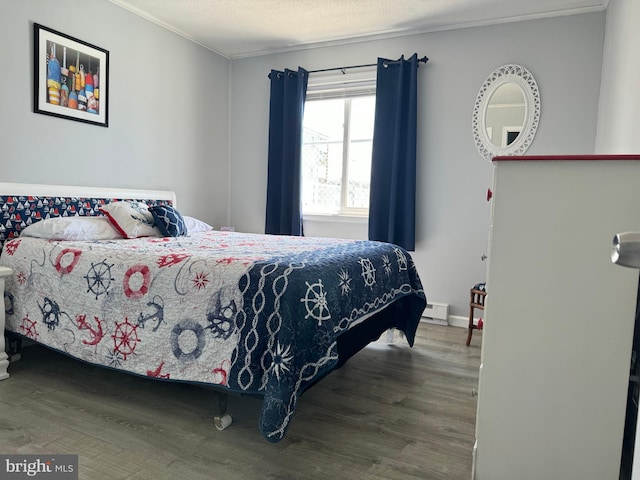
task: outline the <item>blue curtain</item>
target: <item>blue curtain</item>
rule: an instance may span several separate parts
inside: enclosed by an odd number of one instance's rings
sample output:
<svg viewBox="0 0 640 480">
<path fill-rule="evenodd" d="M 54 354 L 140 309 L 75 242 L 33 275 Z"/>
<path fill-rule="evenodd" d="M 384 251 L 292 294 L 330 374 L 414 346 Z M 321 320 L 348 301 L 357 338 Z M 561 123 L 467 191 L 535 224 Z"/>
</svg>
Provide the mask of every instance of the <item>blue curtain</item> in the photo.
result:
<svg viewBox="0 0 640 480">
<path fill-rule="evenodd" d="M 269 76 L 271 81 L 270 96 L 269 137 L 266 215 L 265 234 L 302 235 L 301 198 L 301 166 L 302 124 L 308 79 L 308 72 L 299 67 L 297 72 L 286 68 L 285 72 L 272 70 Z"/>
<path fill-rule="evenodd" d="M 417 77 L 418 61 L 416 53 L 406 61 L 403 56 L 396 61 L 379 58 L 377 64 L 376 100 L 372 159 L 369 214 L 369 239 L 387 242 L 396 244 L 408 250 L 415 250 L 415 222 L 417 111 Z"/>
</svg>

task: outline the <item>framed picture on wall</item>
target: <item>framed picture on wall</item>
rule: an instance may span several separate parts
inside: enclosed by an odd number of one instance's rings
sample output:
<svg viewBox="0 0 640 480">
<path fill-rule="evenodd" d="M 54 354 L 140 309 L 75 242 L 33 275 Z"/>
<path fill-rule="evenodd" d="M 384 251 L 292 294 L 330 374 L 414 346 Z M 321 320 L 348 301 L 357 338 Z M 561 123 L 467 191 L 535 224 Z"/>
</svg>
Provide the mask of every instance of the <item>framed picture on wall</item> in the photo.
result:
<svg viewBox="0 0 640 480">
<path fill-rule="evenodd" d="M 34 112 L 101 126 L 108 127 L 108 107 L 109 91 L 108 87 L 109 65 L 109 51 L 38 24 L 34 22 Z"/>
</svg>

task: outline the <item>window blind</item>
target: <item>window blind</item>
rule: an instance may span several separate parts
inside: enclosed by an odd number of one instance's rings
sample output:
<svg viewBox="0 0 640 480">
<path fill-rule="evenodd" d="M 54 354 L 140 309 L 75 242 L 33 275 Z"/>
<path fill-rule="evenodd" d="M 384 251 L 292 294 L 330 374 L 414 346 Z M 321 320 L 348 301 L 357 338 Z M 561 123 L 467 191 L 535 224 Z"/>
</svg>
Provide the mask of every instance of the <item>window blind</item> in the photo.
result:
<svg viewBox="0 0 640 480">
<path fill-rule="evenodd" d="M 306 99 L 311 100 L 340 98 L 358 96 L 375 95 L 376 91 L 376 66 L 323 72 L 310 73 L 308 82 Z"/>
</svg>

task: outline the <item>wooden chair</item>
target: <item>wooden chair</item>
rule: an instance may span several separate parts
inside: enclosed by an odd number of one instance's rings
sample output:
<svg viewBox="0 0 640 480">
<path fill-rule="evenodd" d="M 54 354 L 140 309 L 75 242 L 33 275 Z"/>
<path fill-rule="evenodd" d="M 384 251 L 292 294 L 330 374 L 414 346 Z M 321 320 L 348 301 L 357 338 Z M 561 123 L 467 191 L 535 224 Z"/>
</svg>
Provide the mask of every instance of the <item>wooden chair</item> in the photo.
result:
<svg viewBox="0 0 640 480">
<path fill-rule="evenodd" d="M 468 334 L 466 342 L 466 345 L 469 346 L 471 341 L 473 330 L 478 328 L 478 326 L 474 324 L 474 309 L 479 309 L 484 310 L 485 298 L 487 294 L 484 283 L 480 283 L 475 285 L 470 291 L 470 308 L 469 315 Z"/>
</svg>

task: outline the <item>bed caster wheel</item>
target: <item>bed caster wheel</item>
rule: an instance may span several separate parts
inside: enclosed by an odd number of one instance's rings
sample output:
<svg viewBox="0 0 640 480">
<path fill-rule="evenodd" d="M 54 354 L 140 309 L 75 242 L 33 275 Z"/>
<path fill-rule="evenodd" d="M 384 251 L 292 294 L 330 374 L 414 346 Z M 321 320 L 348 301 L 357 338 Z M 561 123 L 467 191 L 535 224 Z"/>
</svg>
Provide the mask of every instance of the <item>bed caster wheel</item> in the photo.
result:
<svg viewBox="0 0 640 480">
<path fill-rule="evenodd" d="M 231 415 L 227 414 L 226 414 L 222 416 L 215 416 L 214 419 L 214 423 L 217 430 L 221 431 L 227 428 L 232 423 L 232 419 Z"/>
</svg>

